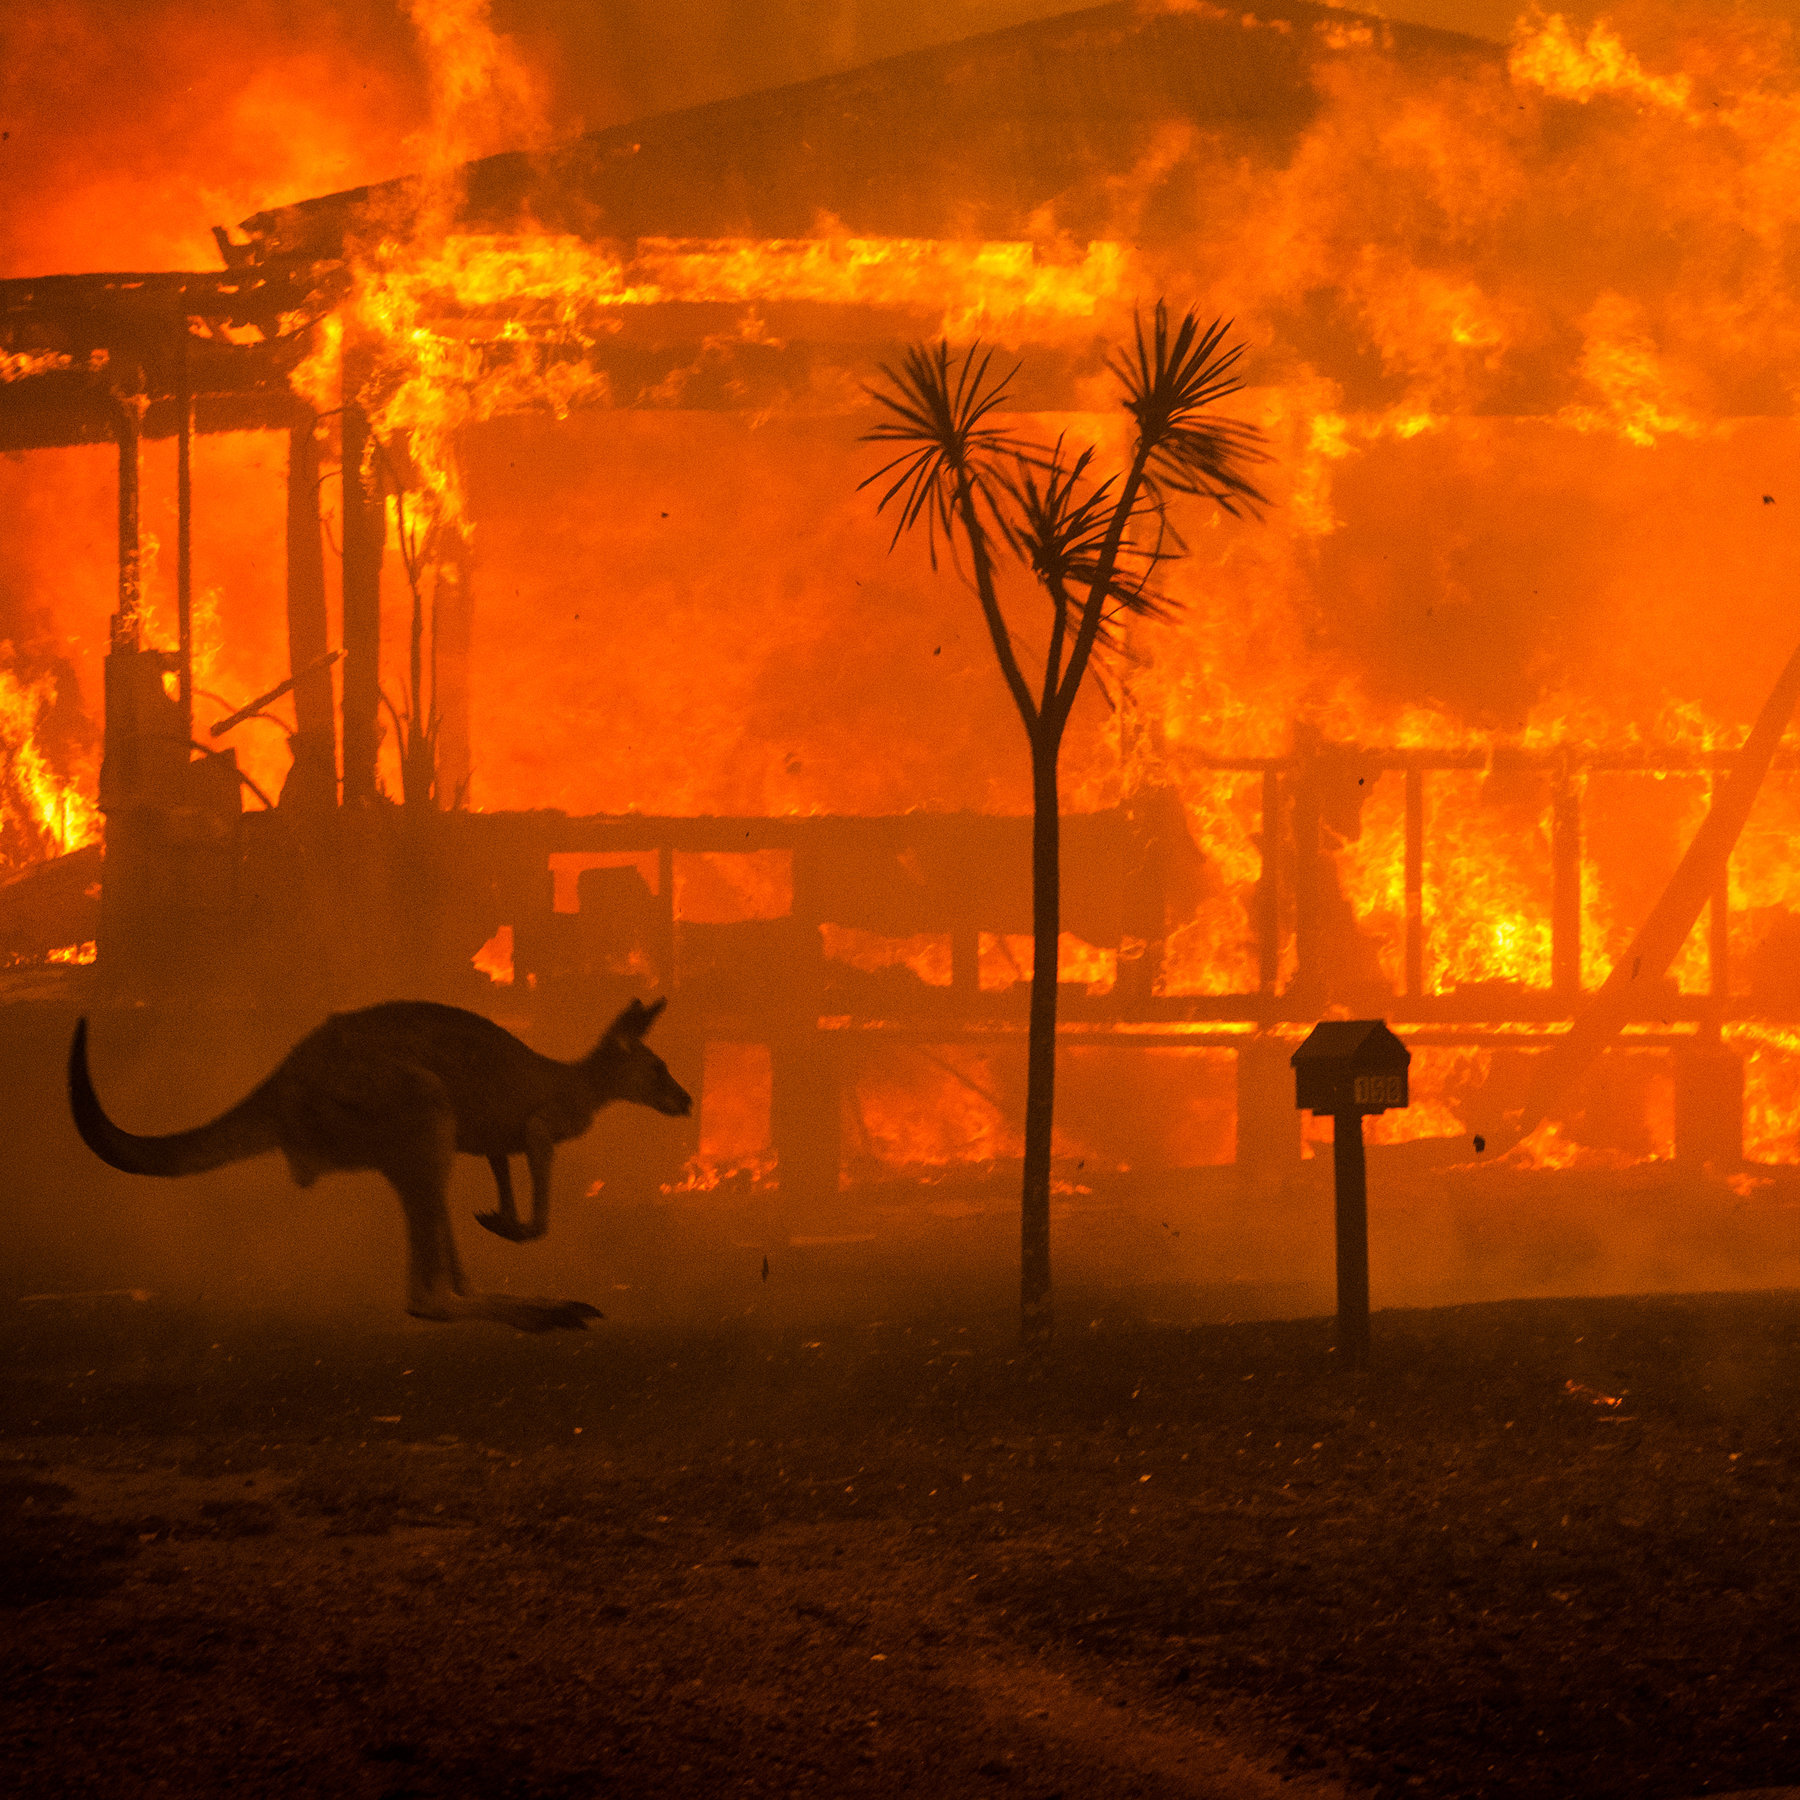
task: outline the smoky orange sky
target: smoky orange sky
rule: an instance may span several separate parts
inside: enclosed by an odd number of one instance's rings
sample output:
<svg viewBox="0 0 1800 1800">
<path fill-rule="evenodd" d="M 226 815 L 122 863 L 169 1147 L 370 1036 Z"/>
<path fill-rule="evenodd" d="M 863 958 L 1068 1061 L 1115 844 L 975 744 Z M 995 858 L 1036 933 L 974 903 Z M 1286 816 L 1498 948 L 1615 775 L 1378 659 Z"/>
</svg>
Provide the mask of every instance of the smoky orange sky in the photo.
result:
<svg viewBox="0 0 1800 1800">
<path fill-rule="evenodd" d="M 0 275 L 217 264 L 208 228 L 278 204 L 399 174 L 416 164 L 430 105 L 418 38 L 400 5 L 332 0 L 250 0 L 230 7 L 137 0 L 35 0 L 0 10 Z M 555 137 L 844 69 L 934 43 L 1076 9 L 1027 0 L 614 0 L 495 0 L 490 17 L 541 85 L 541 130 Z M 1511 0 L 1397 0 L 1359 10 L 1504 40 L 1523 9 Z M 1553 8 L 1580 24 L 1605 11 L 1629 35 L 1639 13 L 1666 30 L 1669 8 L 1576 4 Z M 1749 11 L 1773 19 L 1800 17 L 1800 0 L 1763 0 Z M 484 151 L 513 147 L 519 129 L 498 121 Z"/>
</svg>

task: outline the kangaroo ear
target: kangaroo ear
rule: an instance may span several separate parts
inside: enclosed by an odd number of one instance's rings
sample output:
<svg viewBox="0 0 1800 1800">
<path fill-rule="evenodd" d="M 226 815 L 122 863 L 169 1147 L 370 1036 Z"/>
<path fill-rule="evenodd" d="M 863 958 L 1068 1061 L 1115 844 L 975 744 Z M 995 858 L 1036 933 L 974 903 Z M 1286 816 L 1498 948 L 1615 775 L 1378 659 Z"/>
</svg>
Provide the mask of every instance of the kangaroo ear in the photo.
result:
<svg viewBox="0 0 1800 1800">
<path fill-rule="evenodd" d="M 640 999 L 634 998 L 616 1018 L 605 1035 L 609 1038 L 636 1039 L 640 1041 L 666 1005 L 666 999 L 659 999 L 653 1006 L 646 1008 Z"/>
</svg>

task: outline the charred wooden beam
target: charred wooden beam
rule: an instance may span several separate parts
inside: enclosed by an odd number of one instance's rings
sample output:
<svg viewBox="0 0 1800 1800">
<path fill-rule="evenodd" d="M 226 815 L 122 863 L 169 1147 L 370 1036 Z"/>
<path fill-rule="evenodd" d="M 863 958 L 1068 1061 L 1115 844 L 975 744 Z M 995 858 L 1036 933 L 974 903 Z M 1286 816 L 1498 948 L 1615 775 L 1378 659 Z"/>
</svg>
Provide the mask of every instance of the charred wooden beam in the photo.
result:
<svg viewBox="0 0 1800 1800">
<path fill-rule="evenodd" d="M 1273 997 L 1279 985 L 1280 943 L 1279 845 L 1280 839 L 1280 778 L 1273 767 L 1263 769 L 1261 783 L 1260 847 L 1261 863 L 1255 905 L 1259 958 L 1259 992 Z"/>
<path fill-rule="evenodd" d="M 192 433 L 202 435 L 255 429 L 287 429 L 298 405 L 288 383 L 288 372 L 299 360 L 302 347 L 291 342 L 243 346 L 193 341 L 187 351 Z M 104 366 L 96 372 L 83 369 L 58 370 L 0 384 L 0 450 L 11 451 L 104 443 L 116 438 L 115 404 Z M 182 415 L 173 383 L 166 392 L 150 385 L 138 430 L 141 440 L 178 437 Z"/>
<path fill-rule="evenodd" d="M 1405 924 L 1404 930 L 1405 994 L 1415 1001 L 1425 993 L 1422 879 L 1424 825 L 1423 770 L 1409 769 L 1405 773 L 1404 868 Z"/>
<path fill-rule="evenodd" d="M 216 738 L 262 712 L 269 705 L 293 691 L 310 677 L 326 673 L 339 657 L 339 652 L 327 651 L 291 675 L 216 722 L 210 728 L 209 735 Z M 203 751 L 213 754 L 205 745 L 199 745 Z"/>
<path fill-rule="evenodd" d="M 334 715 L 319 503 L 319 463 L 315 421 L 310 414 L 295 422 L 289 433 L 286 529 L 287 618 L 296 725 L 292 746 L 293 766 L 282 801 L 317 810 L 335 805 L 337 790 L 337 745 Z"/>
<path fill-rule="evenodd" d="M 1582 841 L 1579 786 L 1572 770 L 1565 765 L 1554 776 L 1552 807 L 1552 992 L 1563 1002 L 1573 1008 L 1581 993 L 1581 869 Z"/>
<path fill-rule="evenodd" d="M 1318 1011 L 1330 986 L 1324 959 L 1323 883 L 1320 804 L 1316 758 L 1308 757 L 1301 763 L 1294 778 L 1291 809 L 1294 861 L 1296 972 L 1289 996 L 1302 1009 Z"/>
<path fill-rule="evenodd" d="M 1713 890 L 1708 903 L 1709 919 L 1709 987 L 1713 996 L 1722 1003 L 1730 997 L 1729 919 L 1730 860 L 1728 854 L 1718 862 Z M 1711 798 L 1717 798 L 1723 785 L 1722 776 L 1714 774 Z"/>
<path fill-rule="evenodd" d="M 179 355 L 177 399 L 178 411 L 177 454 L 177 539 L 178 693 L 183 729 L 192 737 L 192 668 L 193 658 L 191 574 L 192 570 L 192 501 L 191 478 L 192 397 L 189 389 L 187 339 L 183 333 Z"/>
<path fill-rule="evenodd" d="M 440 807 L 450 809 L 467 802 L 472 766 L 470 678 L 473 614 L 472 561 L 465 546 L 459 546 L 455 554 L 438 563 L 432 613 L 432 702 L 438 714 L 437 765 L 437 794 Z"/>
<path fill-rule="evenodd" d="M 112 649 L 134 651 L 138 648 L 141 587 L 139 521 L 139 448 L 140 402 L 136 395 L 117 396 L 115 425 L 118 457 L 117 468 L 117 603 L 111 631 Z"/>
<path fill-rule="evenodd" d="M 49 275 L 0 280 L 0 336 L 11 349 L 43 346 L 80 354 L 122 338 L 137 336 L 151 343 L 168 341 L 170 326 L 193 317 L 219 328 L 253 328 L 273 338 L 283 319 L 300 313 L 318 316 L 335 304 L 348 289 L 348 273 L 335 260 L 310 257 L 272 257 L 252 267 L 215 271 L 158 271 Z"/>
<path fill-rule="evenodd" d="M 347 351 L 343 362 L 342 456 L 343 620 L 345 663 L 342 698 L 343 800 L 348 805 L 370 802 L 378 796 L 377 765 L 380 741 L 380 574 L 385 541 L 385 515 L 366 416 L 356 399 L 367 373 L 367 352 Z"/>
<path fill-rule="evenodd" d="M 79 275 L 0 281 L 0 351 L 9 352 L 7 379 L 0 380 L 0 448 L 19 449 L 102 441 L 114 433 L 113 393 L 127 387 L 140 398 L 139 435 L 157 437 L 264 425 L 286 427 L 295 407 L 287 377 L 310 347 L 311 323 L 342 299 L 348 276 L 335 266 L 287 259 L 244 271 Z"/>
</svg>

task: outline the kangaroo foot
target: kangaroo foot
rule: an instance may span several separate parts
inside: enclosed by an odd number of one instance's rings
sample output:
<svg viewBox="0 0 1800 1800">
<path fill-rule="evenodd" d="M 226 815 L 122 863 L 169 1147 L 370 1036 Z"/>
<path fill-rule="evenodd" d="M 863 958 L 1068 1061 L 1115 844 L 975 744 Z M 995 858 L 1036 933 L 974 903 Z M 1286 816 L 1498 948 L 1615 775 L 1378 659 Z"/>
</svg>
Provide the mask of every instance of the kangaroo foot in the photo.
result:
<svg viewBox="0 0 1800 1800">
<path fill-rule="evenodd" d="M 512 1242 L 525 1242 L 534 1235 L 525 1224 L 515 1216 L 497 1210 L 475 1213 L 476 1221 L 490 1231 Z"/>
<path fill-rule="evenodd" d="M 585 1330 L 589 1319 L 600 1319 L 604 1317 L 600 1310 L 584 1302 L 572 1300 L 518 1299 L 508 1296 L 493 1294 L 475 1297 L 485 1303 L 484 1315 L 528 1333 L 562 1329 Z"/>
<path fill-rule="evenodd" d="M 602 1311 L 582 1301 L 519 1297 L 503 1294 L 485 1293 L 465 1295 L 435 1294 L 408 1307 L 412 1317 L 446 1323 L 463 1319 L 488 1319 L 527 1332 L 586 1329 L 588 1319 L 604 1319 Z"/>
</svg>

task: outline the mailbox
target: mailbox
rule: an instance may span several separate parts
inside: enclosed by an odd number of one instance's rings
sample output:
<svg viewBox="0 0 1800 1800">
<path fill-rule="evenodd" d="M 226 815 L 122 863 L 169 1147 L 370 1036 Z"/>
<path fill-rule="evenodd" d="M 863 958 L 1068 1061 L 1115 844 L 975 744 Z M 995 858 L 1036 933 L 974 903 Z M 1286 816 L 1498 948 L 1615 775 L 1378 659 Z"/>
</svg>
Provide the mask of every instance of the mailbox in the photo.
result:
<svg viewBox="0 0 1800 1800">
<path fill-rule="evenodd" d="M 1365 1159 L 1362 1138 L 1362 1115 L 1408 1105 L 1409 1049 L 1381 1020 L 1331 1021 L 1319 1023 L 1290 1059 L 1296 1073 L 1296 1108 L 1334 1116 L 1333 1144 L 1337 1278 L 1337 1348 L 1346 1367 L 1361 1369 L 1368 1367 L 1370 1332 Z"/>
<path fill-rule="evenodd" d="M 1290 1059 L 1296 1074 L 1296 1107 L 1317 1114 L 1339 1115 L 1375 1113 L 1408 1105 L 1408 1072 L 1411 1056 L 1404 1043 L 1380 1020 L 1330 1021 L 1319 1023 Z"/>
</svg>

